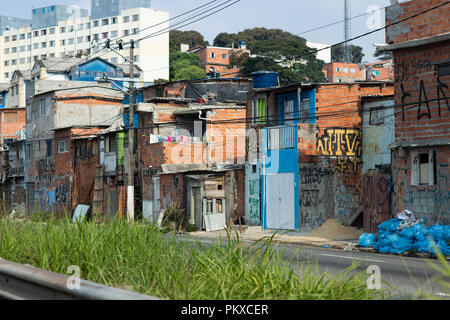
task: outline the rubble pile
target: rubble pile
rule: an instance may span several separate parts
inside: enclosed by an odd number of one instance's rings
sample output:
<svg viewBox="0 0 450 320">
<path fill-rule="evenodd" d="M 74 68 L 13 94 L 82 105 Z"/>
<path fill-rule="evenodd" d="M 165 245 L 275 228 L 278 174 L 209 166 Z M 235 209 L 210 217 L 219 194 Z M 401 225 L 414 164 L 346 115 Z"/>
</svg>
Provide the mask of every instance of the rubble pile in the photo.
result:
<svg viewBox="0 0 450 320">
<path fill-rule="evenodd" d="M 339 240 L 351 240 L 358 239 L 361 235 L 363 233 L 356 228 L 354 227 L 345 226 L 341 224 L 335 219 L 329 219 L 320 227 L 312 231 L 310 235 L 312 237 L 326 238 L 325 239 L 338 241 Z"/>
</svg>

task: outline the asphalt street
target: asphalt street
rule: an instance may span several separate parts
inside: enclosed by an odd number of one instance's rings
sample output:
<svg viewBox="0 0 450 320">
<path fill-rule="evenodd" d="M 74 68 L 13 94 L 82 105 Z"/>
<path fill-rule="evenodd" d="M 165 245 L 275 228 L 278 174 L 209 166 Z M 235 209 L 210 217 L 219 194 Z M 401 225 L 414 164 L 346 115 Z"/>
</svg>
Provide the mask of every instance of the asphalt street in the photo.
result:
<svg viewBox="0 0 450 320">
<path fill-rule="evenodd" d="M 432 267 L 432 264 L 440 265 L 439 261 L 435 259 L 429 259 L 380 254 L 356 251 L 349 251 L 303 246 L 279 244 L 274 244 L 283 259 L 290 264 L 294 271 L 299 272 L 301 266 L 309 263 L 313 264 L 317 263 L 319 272 L 326 272 L 331 275 L 337 275 L 353 265 L 356 262 L 359 266 L 351 272 L 355 274 L 363 272 L 367 274 L 369 266 L 375 266 L 379 267 L 381 278 L 382 288 L 386 289 L 390 292 L 393 299 L 398 299 L 415 298 L 419 292 L 426 292 L 442 299 L 446 299 L 450 298 L 450 292 L 444 290 L 437 279 L 443 277 L 437 270 Z M 217 244 L 217 240 L 180 236 L 179 239 L 185 241 L 198 241 L 202 244 L 207 245 L 212 245 Z M 243 245 L 248 248 L 251 244 L 249 241 Z"/>
</svg>

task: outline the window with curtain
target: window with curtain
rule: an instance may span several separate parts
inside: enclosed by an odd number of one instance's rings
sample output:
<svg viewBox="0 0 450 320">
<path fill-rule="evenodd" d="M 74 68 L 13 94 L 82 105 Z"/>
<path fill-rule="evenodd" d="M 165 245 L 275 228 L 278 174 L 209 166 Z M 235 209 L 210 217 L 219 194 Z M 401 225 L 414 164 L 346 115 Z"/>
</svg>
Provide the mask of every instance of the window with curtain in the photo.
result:
<svg viewBox="0 0 450 320">
<path fill-rule="evenodd" d="M 253 104 L 253 123 L 256 124 L 264 124 L 266 121 L 266 100 L 264 99 L 256 99 Z"/>
<path fill-rule="evenodd" d="M 285 99 L 284 104 L 284 124 L 287 125 L 293 125 L 294 123 L 295 114 L 294 105 L 294 100 L 290 99 Z"/>
</svg>

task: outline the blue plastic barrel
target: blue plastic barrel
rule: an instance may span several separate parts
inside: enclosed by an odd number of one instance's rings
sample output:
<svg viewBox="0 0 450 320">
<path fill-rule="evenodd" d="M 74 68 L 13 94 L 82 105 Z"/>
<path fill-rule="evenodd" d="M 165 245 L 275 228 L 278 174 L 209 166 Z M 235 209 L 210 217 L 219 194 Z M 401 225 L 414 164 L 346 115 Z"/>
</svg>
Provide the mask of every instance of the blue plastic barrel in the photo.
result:
<svg viewBox="0 0 450 320">
<path fill-rule="evenodd" d="M 259 71 L 251 74 L 253 81 L 253 87 L 256 88 L 265 88 L 274 87 L 278 86 L 278 74 L 277 72 L 269 71 Z"/>
</svg>

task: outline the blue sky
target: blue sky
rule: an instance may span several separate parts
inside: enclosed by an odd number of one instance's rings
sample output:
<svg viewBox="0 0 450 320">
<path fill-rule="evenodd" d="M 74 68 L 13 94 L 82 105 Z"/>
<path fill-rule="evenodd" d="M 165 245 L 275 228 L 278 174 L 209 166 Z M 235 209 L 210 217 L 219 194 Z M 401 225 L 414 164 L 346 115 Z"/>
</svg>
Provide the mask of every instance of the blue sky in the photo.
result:
<svg viewBox="0 0 450 320">
<path fill-rule="evenodd" d="M 297 34 L 310 29 L 342 20 L 344 16 L 344 0 L 280 0 L 276 1 L 270 0 L 242 0 L 233 6 L 202 21 L 197 22 L 181 30 L 196 30 L 203 34 L 211 44 L 215 36 L 221 32 L 234 33 L 249 28 L 258 27 L 275 28 L 282 29 Z M 55 4 L 76 5 L 86 9 L 90 9 L 90 0 L 18 0 L 20 5 L 13 1 L 2 1 L 0 14 L 26 18 L 31 18 L 31 9 Z M 208 2 L 208 0 L 152 0 L 153 8 L 170 12 L 172 17 L 196 7 Z M 333 44 L 342 41 L 344 37 L 343 23 L 324 29 L 301 35 L 309 41 L 329 44 Z M 385 43 L 384 31 L 380 31 L 367 37 L 356 40 L 354 44 L 362 46 L 365 54 L 364 61 L 370 62 L 376 60 L 372 55 L 374 51 L 373 43 Z M 366 12 L 368 7 L 373 6 L 383 7 L 390 4 L 390 0 L 352 0 L 352 17 Z M 370 15 L 352 20 L 352 35 L 355 36 L 368 32 L 367 21 Z M 380 15 L 382 26 L 384 26 L 384 9 Z"/>
</svg>

